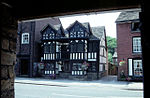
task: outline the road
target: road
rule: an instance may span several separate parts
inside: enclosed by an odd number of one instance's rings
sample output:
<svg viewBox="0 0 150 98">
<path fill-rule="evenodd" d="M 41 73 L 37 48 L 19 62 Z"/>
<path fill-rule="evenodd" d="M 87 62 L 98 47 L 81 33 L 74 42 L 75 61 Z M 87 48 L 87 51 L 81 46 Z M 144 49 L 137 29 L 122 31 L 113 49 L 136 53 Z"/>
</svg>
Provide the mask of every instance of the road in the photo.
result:
<svg viewBox="0 0 150 98">
<path fill-rule="evenodd" d="M 18 79 L 19 80 L 15 80 L 15 98 L 143 98 L 143 96 L 142 83 L 138 83 L 116 82 L 113 81 L 109 82 L 99 80 L 95 81 L 81 81 L 63 80 L 38 80 Z"/>
</svg>

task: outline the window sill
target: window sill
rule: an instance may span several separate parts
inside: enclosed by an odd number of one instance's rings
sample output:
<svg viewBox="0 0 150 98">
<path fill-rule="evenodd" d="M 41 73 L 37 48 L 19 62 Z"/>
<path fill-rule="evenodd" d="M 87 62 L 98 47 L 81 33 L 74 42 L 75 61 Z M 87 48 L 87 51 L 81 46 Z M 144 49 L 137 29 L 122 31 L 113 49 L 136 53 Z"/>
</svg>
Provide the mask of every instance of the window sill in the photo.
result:
<svg viewBox="0 0 150 98">
<path fill-rule="evenodd" d="M 23 45 L 30 44 L 28 43 L 20 43 Z"/>
<path fill-rule="evenodd" d="M 138 53 L 132 53 L 132 55 L 142 55 L 142 52 Z"/>
<path fill-rule="evenodd" d="M 141 33 L 141 31 L 139 30 L 135 31 L 131 31 L 131 33 Z"/>
</svg>

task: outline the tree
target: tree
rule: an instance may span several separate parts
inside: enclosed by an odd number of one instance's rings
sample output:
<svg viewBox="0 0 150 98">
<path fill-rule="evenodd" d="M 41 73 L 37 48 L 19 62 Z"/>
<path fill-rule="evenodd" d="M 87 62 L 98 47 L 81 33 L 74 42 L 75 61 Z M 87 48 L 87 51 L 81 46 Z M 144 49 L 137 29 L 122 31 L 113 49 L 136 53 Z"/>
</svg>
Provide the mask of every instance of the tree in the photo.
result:
<svg viewBox="0 0 150 98">
<path fill-rule="evenodd" d="M 110 53 L 108 53 L 108 61 L 111 62 L 112 62 L 112 54 Z"/>
<path fill-rule="evenodd" d="M 109 36 L 106 37 L 107 42 L 108 54 L 108 61 L 112 63 L 112 57 L 115 51 L 116 45 L 117 47 L 116 38 L 113 38 Z"/>
</svg>

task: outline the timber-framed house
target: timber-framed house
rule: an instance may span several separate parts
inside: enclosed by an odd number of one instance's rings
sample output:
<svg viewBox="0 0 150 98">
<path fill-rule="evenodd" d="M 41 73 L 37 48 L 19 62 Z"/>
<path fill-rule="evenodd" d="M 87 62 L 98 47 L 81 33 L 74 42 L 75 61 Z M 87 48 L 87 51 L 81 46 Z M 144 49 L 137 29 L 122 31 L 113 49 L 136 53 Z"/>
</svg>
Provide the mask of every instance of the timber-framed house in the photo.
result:
<svg viewBox="0 0 150 98">
<path fill-rule="evenodd" d="M 107 50 L 106 39 L 105 28 L 103 27 L 90 27 L 90 23 L 81 23 L 77 21 L 76 21 L 64 30 L 61 24 L 57 25 L 54 25 L 48 24 L 40 31 L 41 33 L 41 40 L 42 52 L 41 61 L 45 66 L 44 65 L 43 75 L 44 77 L 55 76 L 55 78 L 66 78 L 73 79 L 88 80 L 92 80 L 101 78 L 102 76 L 107 74 Z"/>
</svg>

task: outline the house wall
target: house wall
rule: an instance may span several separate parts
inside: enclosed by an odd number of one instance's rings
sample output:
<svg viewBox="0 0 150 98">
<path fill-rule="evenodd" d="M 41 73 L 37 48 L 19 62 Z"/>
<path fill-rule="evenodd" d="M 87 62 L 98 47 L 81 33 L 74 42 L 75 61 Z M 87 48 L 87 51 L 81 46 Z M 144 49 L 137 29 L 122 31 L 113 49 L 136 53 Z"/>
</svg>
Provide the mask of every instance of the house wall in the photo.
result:
<svg viewBox="0 0 150 98">
<path fill-rule="evenodd" d="M 17 63 L 15 68 L 16 74 L 17 76 L 21 74 L 20 67 L 21 69 L 21 60 L 26 59 L 24 60 L 28 60 L 29 64 L 28 62 L 29 65 L 26 66 L 30 66 L 28 68 L 28 76 L 31 77 L 32 75 L 32 64 L 33 58 L 32 56 L 34 51 L 33 50 L 34 45 L 33 42 L 34 30 L 35 22 L 18 22 L 18 32 L 17 47 Z M 29 44 L 22 44 L 22 34 L 23 34 L 25 33 L 29 33 Z"/>
<path fill-rule="evenodd" d="M 41 47 L 40 43 L 41 39 L 41 32 L 40 32 L 47 24 L 56 25 L 61 24 L 60 20 L 58 19 L 60 18 L 51 18 L 53 19 L 49 18 L 45 18 L 43 19 L 39 19 L 35 20 L 35 25 L 34 30 L 35 32 L 33 40 L 34 38 L 34 43 L 33 41 L 34 45 L 33 49 L 34 53 L 33 57 L 35 58 L 34 61 L 35 62 L 39 62 L 40 61 L 41 53 L 40 55 L 41 51 Z"/>
<path fill-rule="evenodd" d="M 30 20 L 24 21 L 19 21 L 18 24 L 18 30 L 17 47 L 17 62 L 15 70 L 16 71 L 16 75 L 19 76 L 20 74 L 21 59 L 28 59 L 29 61 L 29 65 L 28 69 L 29 71 L 28 76 L 31 77 L 32 77 L 33 73 L 32 67 L 33 69 L 33 63 L 36 62 L 40 62 L 41 56 L 41 47 L 40 43 L 41 39 L 41 35 L 40 31 L 48 24 L 54 24 L 52 25 L 60 24 L 60 20 L 57 18 L 53 19 L 49 18 L 45 18 L 43 19 Z M 22 34 L 25 33 L 29 33 L 29 44 L 22 44 Z"/>
<path fill-rule="evenodd" d="M 120 79 L 120 74 L 123 69 L 124 71 L 126 76 L 128 76 L 128 63 L 127 65 L 128 61 L 128 58 L 135 58 L 140 57 L 141 59 L 141 54 L 133 54 L 132 51 L 132 40 L 133 36 L 140 36 L 140 32 L 132 32 L 131 29 L 131 24 L 130 22 L 128 23 L 123 23 L 117 24 L 117 45 L 118 61 L 118 65 L 120 61 L 121 60 L 125 60 L 126 64 L 125 62 L 125 65 L 122 66 L 118 66 L 118 79 Z"/>
</svg>

